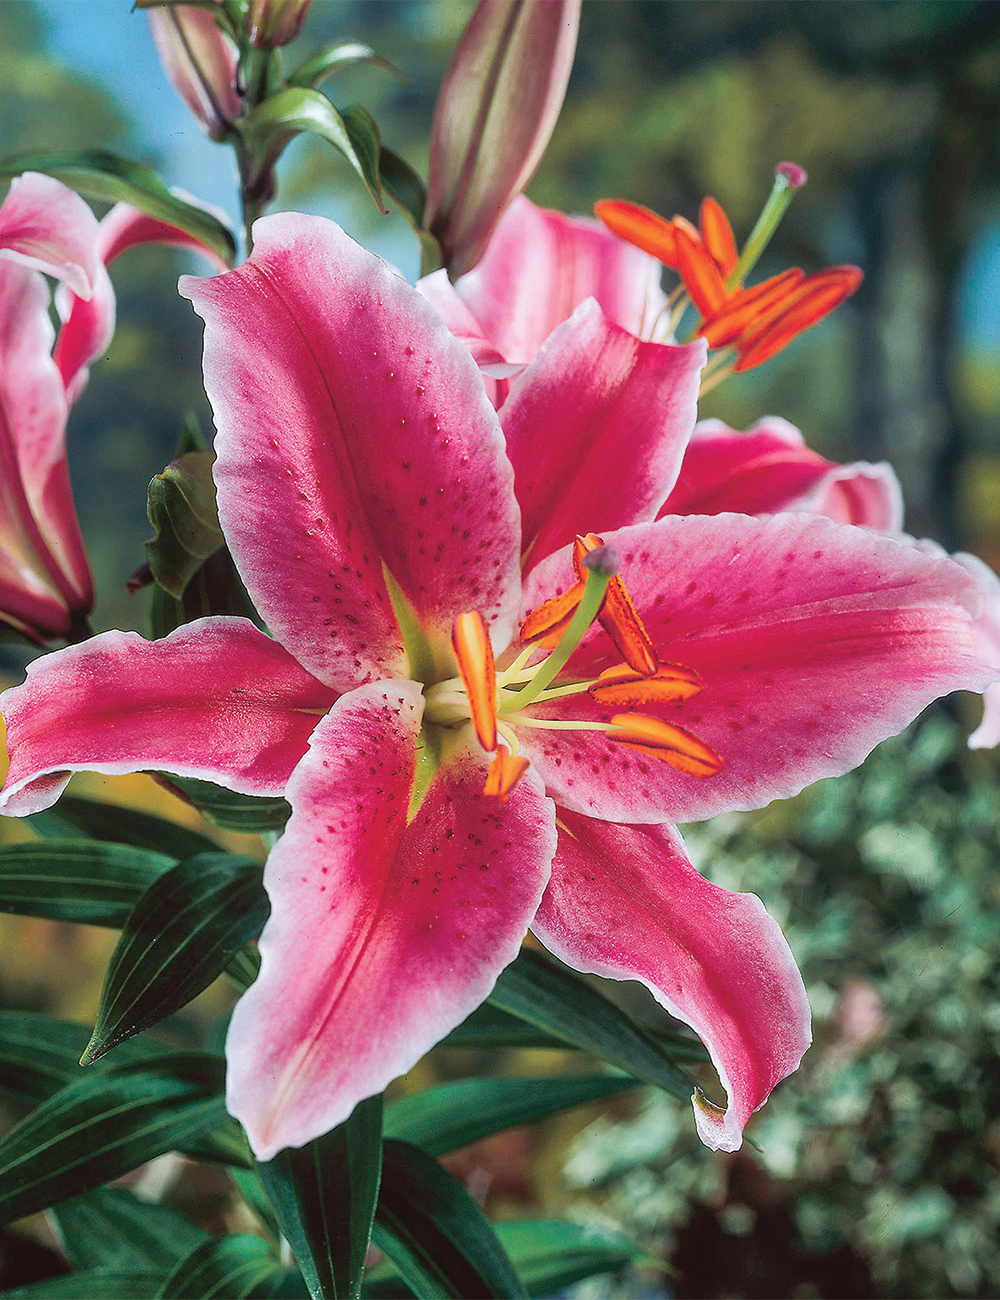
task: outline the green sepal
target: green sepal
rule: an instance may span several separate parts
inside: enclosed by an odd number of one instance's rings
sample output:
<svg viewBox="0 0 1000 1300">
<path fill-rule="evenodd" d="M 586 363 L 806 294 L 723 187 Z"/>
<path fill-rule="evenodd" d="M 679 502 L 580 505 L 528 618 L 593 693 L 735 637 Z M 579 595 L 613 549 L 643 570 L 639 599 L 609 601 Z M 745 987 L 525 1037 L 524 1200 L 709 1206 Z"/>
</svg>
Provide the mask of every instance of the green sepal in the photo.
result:
<svg viewBox="0 0 1000 1300">
<path fill-rule="evenodd" d="M 271 1161 L 258 1165 L 261 1180 L 314 1300 L 358 1300 L 379 1194 L 382 1152 L 381 1128 L 382 1104 L 381 1095 L 362 1100 L 345 1123 L 299 1149 L 286 1149 Z"/>
<path fill-rule="evenodd" d="M 144 546 L 150 570 L 156 582 L 177 600 L 181 599 L 190 581 L 207 560 L 226 543 L 219 523 L 215 484 L 211 473 L 216 455 L 210 450 L 193 450 L 180 455 L 150 481 L 148 492 L 147 514 L 155 535 Z"/>
<path fill-rule="evenodd" d="M 152 584 L 149 611 L 150 628 L 154 639 L 161 639 L 178 627 L 204 617 L 219 615 L 248 618 L 260 627 L 260 620 L 247 593 L 227 547 L 222 547 L 209 557 L 189 580 L 180 600 L 172 596 L 158 584 Z"/>
<path fill-rule="evenodd" d="M 439 1156 L 513 1126 L 528 1123 L 559 1111 L 607 1097 L 637 1087 L 635 1079 L 592 1074 L 541 1078 L 499 1077 L 473 1078 L 445 1084 L 399 1100 L 387 1108 L 384 1126 L 386 1136 L 399 1138 L 420 1147 L 431 1155 Z"/>
<path fill-rule="evenodd" d="M 383 1177 L 373 1237 L 376 1245 L 386 1254 L 419 1300 L 438 1300 L 447 1296 L 459 1300 L 475 1297 L 521 1298 L 525 1293 L 512 1264 L 487 1218 L 463 1186 L 440 1166 L 436 1160 L 418 1148 L 395 1139 L 385 1139 L 383 1146 Z"/>
<path fill-rule="evenodd" d="M 29 171 L 41 172 L 54 177 L 84 197 L 113 203 L 124 201 L 153 217 L 179 228 L 205 244 L 230 266 L 235 263 L 236 245 L 232 232 L 213 214 L 174 195 L 151 168 L 107 151 L 72 150 L 20 155 L 0 161 L 0 180 Z"/>
<path fill-rule="evenodd" d="M 126 921 L 107 972 L 93 1035 L 80 1064 L 90 1064 L 119 1044 L 177 1012 L 220 976 L 242 945 L 259 935 L 270 909 L 263 890 L 261 865 L 249 858 L 218 852 L 201 854 L 177 864 L 159 876 L 142 894 Z"/>
</svg>

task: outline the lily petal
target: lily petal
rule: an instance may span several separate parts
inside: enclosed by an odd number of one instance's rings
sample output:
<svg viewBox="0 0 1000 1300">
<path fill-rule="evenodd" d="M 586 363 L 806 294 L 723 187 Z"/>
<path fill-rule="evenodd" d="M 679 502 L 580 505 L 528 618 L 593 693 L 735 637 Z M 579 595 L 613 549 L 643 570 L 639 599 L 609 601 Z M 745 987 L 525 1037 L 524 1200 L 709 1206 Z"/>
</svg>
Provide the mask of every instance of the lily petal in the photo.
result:
<svg viewBox="0 0 1000 1300">
<path fill-rule="evenodd" d="M 862 462 L 838 466 L 806 447 L 800 431 L 779 417 L 766 417 L 745 432 L 737 432 L 718 420 L 701 421 L 695 428 L 674 487 L 658 515 L 716 514 L 728 511 L 755 514 L 800 509 L 826 515 L 838 522 L 856 524 L 887 532 L 898 531 L 902 523 L 902 493 L 891 467 Z"/>
<path fill-rule="evenodd" d="M 64 281 L 82 298 L 89 298 L 102 268 L 97 250 L 98 223 L 87 203 L 62 183 L 44 174 L 27 172 L 12 180 L 8 194 L 0 208 L 0 259 L 10 259 Z"/>
<path fill-rule="evenodd" d="M 1000 656 L 1000 580 L 990 567 L 977 556 L 967 553 L 956 553 L 952 557 L 974 580 L 983 598 L 983 612 L 976 626 L 985 646 L 985 653 Z M 994 683 L 984 691 L 984 711 L 980 726 L 968 737 L 969 748 L 993 748 L 1000 744 L 1000 683 Z"/>
<path fill-rule="evenodd" d="M 65 431 L 68 407 L 61 380 L 51 357 L 53 331 L 49 316 L 49 291 L 40 274 L 25 267 L 6 262 L 0 263 L 0 610 L 32 636 L 59 636 L 69 629 L 73 614 L 88 611 L 93 601 L 93 587 L 72 500 L 65 457 Z"/>
<path fill-rule="evenodd" d="M 383 575 L 384 563 L 430 635 L 446 646 L 456 615 L 480 608 L 500 649 L 512 635 L 519 591 L 519 521 L 502 434 L 473 360 L 429 305 L 388 267 L 325 219 L 286 213 L 257 222 L 253 255 L 238 270 L 208 280 L 182 277 L 181 290 L 206 320 L 205 380 L 218 427 L 216 467 L 220 520 L 249 591 L 271 630 L 310 672 L 339 690 L 407 670 Z"/>
<path fill-rule="evenodd" d="M 700 675 L 705 688 L 689 703 L 641 705 L 641 711 L 686 728 L 723 758 L 721 772 L 702 780 L 676 773 L 667 763 L 639 757 L 595 732 L 517 728 L 522 749 L 557 802 L 588 815 L 625 822 L 694 821 L 728 810 L 755 808 L 857 765 L 880 740 L 901 730 L 933 699 L 957 689 L 980 691 L 998 676 L 998 654 L 985 646 L 975 624 L 983 603 L 972 579 L 952 562 L 924 554 L 912 545 L 803 513 L 789 513 L 762 520 L 736 515 L 672 517 L 603 535 L 621 558 L 621 575 L 661 660 L 682 663 Z M 544 560 L 531 574 L 525 586 L 525 612 L 572 584 L 572 564 L 568 549 Z M 593 629 L 567 665 L 573 676 L 594 676 L 617 661 L 611 641 Z M 532 715 L 609 722 L 615 708 L 578 696 L 531 708 Z"/>
<path fill-rule="evenodd" d="M 54 355 L 71 403 L 77 399 L 87 382 L 89 365 L 107 350 L 115 330 L 116 298 L 105 267 L 128 250 L 142 244 L 155 243 L 196 252 L 207 259 L 217 270 L 226 271 L 227 265 L 215 252 L 187 232 L 152 217 L 125 203 L 119 203 L 101 220 L 97 243 L 100 265 L 94 281 L 94 292 L 87 300 L 67 291 L 56 294 L 63 323 L 55 347 Z"/>
<path fill-rule="evenodd" d="M 417 812 L 407 820 L 423 705 L 418 684 L 382 681 L 343 696 L 317 728 L 285 794 L 295 810 L 264 871 L 273 912 L 260 940 L 262 973 L 234 1011 L 227 1041 L 229 1110 L 244 1124 L 258 1159 L 268 1159 L 285 1146 L 299 1146 L 345 1120 L 359 1100 L 383 1089 L 486 998 L 501 971 L 515 957 L 547 882 L 556 839 L 552 809 L 529 770 L 504 802 L 482 794 L 488 761 L 465 750 L 442 762 Z"/>
<path fill-rule="evenodd" d="M 148 642 L 133 632 L 109 632 L 41 658 L 28 665 L 26 682 L 0 695 L 0 709 L 6 721 L 10 764 L 0 806 L 7 815 L 22 816 L 52 805 L 63 791 L 73 771 L 85 770 L 115 775 L 151 769 L 214 781 L 240 793 L 280 796 L 316 722 L 334 701 L 334 694 L 304 671 L 286 651 L 244 619 L 206 618 L 181 627 L 160 641 Z"/>
<path fill-rule="evenodd" d="M 733 1151 L 741 1147 L 743 1127 L 778 1082 L 794 1072 L 810 1042 L 810 1014 L 803 983 L 785 938 L 756 895 L 732 893 L 704 879 L 688 860 L 680 835 L 671 827 L 618 826 L 560 811 L 560 834 L 551 880 L 531 928 L 547 948 L 574 969 L 615 979 L 638 979 L 672 1015 L 692 1027 L 704 1041 L 731 1103 L 725 1112 L 696 1093 L 692 1098 L 698 1134 L 709 1148 Z"/>
<path fill-rule="evenodd" d="M 648 337 L 665 298 L 660 288 L 661 266 L 654 258 L 614 236 L 600 222 L 539 208 L 522 196 L 512 202 L 475 270 L 457 280 L 456 289 L 478 322 L 483 336 L 491 341 L 509 362 L 530 362 L 553 329 L 568 317 L 589 297 L 595 298 L 609 320 L 635 335 Z"/>
<path fill-rule="evenodd" d="M 702 342 L 679 348 L 644 342 L 610 321 L 591 298 L 551 334 L 532 363 L 511 384 L 510 393 L 500 412 L 522 517 L 522 554 L 539 559 L 592 529 L 599 532 L 652 518 L 675 480 L 695 421 L 700 373 L 707 354 Z"/>
</svg>

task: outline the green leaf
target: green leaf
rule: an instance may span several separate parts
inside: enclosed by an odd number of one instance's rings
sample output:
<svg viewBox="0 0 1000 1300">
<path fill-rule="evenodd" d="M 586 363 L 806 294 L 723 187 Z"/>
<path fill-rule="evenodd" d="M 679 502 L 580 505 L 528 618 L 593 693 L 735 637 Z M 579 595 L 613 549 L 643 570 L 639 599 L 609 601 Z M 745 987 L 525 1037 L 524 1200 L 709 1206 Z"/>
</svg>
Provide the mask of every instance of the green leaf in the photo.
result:
<svg viewBox="0 0 1000 1300">
<path fill-rule="evenodd" d="M 291 814 L 291 808 L 282 797 L 268 798 L 239 794 L 206 781 L 163 773 L 156 773 L 160 783 L 194 806 L 210 824 L 226 829 L 247 832 L 257 832 L 282 829 Z"/>
<path fill-rule="evenodd" d="M 162 1274 L 113 1271 L 106 1269 L 95 1269 L 42 1281 L 3 1292 L 1 1300 L 153 1300 L 162 1282 Z"/>
<path fill-rule="evenodd" d="M 283 1271 L 267 1243 L 255 1235 L 241 1234 L 213 1238 L 195 1248 L 167 1277 L 156 1294 L 156 1300 L 240 1300 L 253 1294 L 277 1274 Z"/>
<path fill-rule="evenodd" d="M 616 1233 L 600 1228 L 577 1224 L 528 1220 L 506 1222 L 496 1225 L 497 1234 L 508 1253 L 529 1296 L 536 1297 L 550 1296 L 587 1277 L 620 1269 L 633 1260 L 644 1258 L 644 1253 L 638 1246 Z"/>
<path fill-rule="evenodd" d="M 549 1078 L 475 1078 L 447 1084 L 398 1100 L 387 1109 L 385 1120 L 385 1135 L 402 1139 L 420 1147 L 432 1155 L 439 1156 L 506 1128 L 536 1120 L 550 1114 L 636 1087 L 635 1079 L 592 1074 Z"/>
<path fill-rule="evenodd" d="M 150 481 L 148 492 L 147 514 L 154 531 L 154 538 L 144 543 L 148 564 L 156 582 L 177 600 L 181 599 L 190 581 L 207 560 L 226 543 L 219 523 L 215 484 L 211 473 L 216 456 L 211 450 L 191 451 L 180 455 Z"/>
<path fill-rule="evenodd" d="M 119 1177 L 168 1150 L 176 1149 L 221 1125 L 227 1119 L 223 1098 L 224 1066 L 222 1060 L 199 1053 L 175 1053 L 123 1069 L 85 1076 L 50 1096 L 0 1140 L 0 1224 L 31 1214 Z"/>
<path fill-rule="evenodd" d="M 158 584 L 152 584 L 149 615 L 153 639 L 160 639 L 178 627 L 204 617 L 219 615 L 246 617 L 260 626 L 260 620 L 237 571 L 228 547 L 223 547 L 210 556 L 188 581 L 181 600 L 172 596 Z"/>
<path fill-rule="evenodd" d="M 182 1008 L 217 978 L 243 944 L 260 933 L 270 908 L 262 886 L 262 867 L 252 859 L 218 852 L 200 854 L 176 865 L 158 877 L 138 900 L 126 923 L 108 968 L 94 1033 L 80 1064 L 88 1064 L 118 1045 Z"/>
<path fill-rule="evenodd" d="M 409 81 L 392 63 L 380 56 L 368 45 L 354 41 L 329 44 L 307 59 L 287 78 L 287 85 L 299 87 L 314 87 L 323 79 L 348 67 L 367 64 L 382 68 L 404 85 Z"/>
<path fill-rule="evenodd" d="M 261 1222 L 272 1238 L 276 1241 L 283 1235 L 272 1204 L 267 1195 L 256 1164 L 249 1169 L 231 1169 L 229 1175 L 240 1196 Z"/>
<path fill-rule="evenodd" d="M 231 1173 L 236 1169 L 249 1170 L 254 1168 L 254 1160 L 241 1126 L 233 1118 L 228 1120 L 211 1132 L 184 1144 L 183 1153 L 194 1159 L 225 1165 Z M 119 1055 L 123 1046 L 127 1048 L 138 1040 L 132 1040 L 116 1049 L 115 1058 Z"/>
<path fill-rule="evenodd" d="M 23 819 L 36 833 L 45 838 L 74 838 L 80 835 L 111 842 L 121 843 L 166 854 L 178 861 L 201 852 L 218 850 L 218 844 L 206 836 L 158 816 L 93 800 L 64 795 L 54 807 Z"/>
<path fill-rule="evenodd" d="M 0 1088 L 29 1104 L 43 1100 L 67 1084 L 83 1077 L 79 1061 L 91 1034 L 85 1025 L 28 1012 L 0 1011 Z M 102 1062 L 93 1068 L 93 1073 L 102 1075 L 112 1068 L 158 1058 L 164 1049 L 160 1046 L 137 1039 L 121 1047 L 112 1067 L 110 1062 Z"/>
<path fill-rule="evenodd" d="M 492 1004 L 557 1037 L 568 1045 L 587 1052 L 682 1100 L 689 1101 L 696 1083 L 671 1059 L 668 1048 L 653 1040 L 633 1020 L 579 977 L 534 950 L 522 949 L 515 961 L 502 972 L 489 999 Z"/>
<path fill-rule="evenodd" d="M 380 210 L 384 213 L 377 166 L 377 152 L 373 169 L 370 145 L 359 154 L 354 140 L 364 135 L 364 128 L 356 118 L 351 128 L 325 95 L 308 87 L 288 86 L 265 100 L 236 125 L 259 173 L 263 174 L 272 168 L 283 150 L 295 135 L 306 132 L 325 140 L 342 153 L 363 181 Z"/>
<path fill-rule="evenodd" d="M 371 1238 L 381 1170 L 381 1096 L 360 1101 L 349 1119 L 326 1135 L 299 1149 L 287 1149 L 269 1162 L 258 1165 L 260 1177 L 314 1300 L 355 1300 L 360 1296 L 365 1259 Z"/>
<path fill-rule="evenodd" d="M 546 1032 L 486 1001 L 439 1043 L 438 1047 L 471 1050 L 500 1048 L 509 1049 L 536 1048 L 566 1050 L 568 1046 L 564 1040 Z"/>
<path fill-rule="evenodd" d="M 429 1155 L 408 1143 L 386 1138 L 383 1150 L 383 1172 L 374 1239 L 379 1248 L 388 1256 L 419 1300 L 443 1297 L 521 1297 L 525 1294 L 509 1258 L 481 1209 L 464 1188 Z"/>
<path fill-rule="evenodd" d="M 423 226 L 426 201 L 426 191 L 422 180 L 415 170 L 402 158 L 394 152 L 383 147 L 380 154 L 379 172 L 384 192 L 409 223 L 419 238 L 421 247 L 421 275 L 427 275 L 443 266 L 443 257 L 440 245 L 434 235 Z"/>
<path fill-rule="evenodd" d="M 176 863 L 171 857 L 126 845 L 98 841 L 65 839 L 0 846 L 0 911 L 65 921 L 120 928 L 145 890 Z"/>
<path fill-rule="evenodd" d="M 174 226 L 193 236 L 215 252 L 230 266 L 234 264 L 237 249 L 231 231 L 211 213 L 171 193 L 151 168 L 106 151 L 75 150 L 22 155 L 0 161 L 0 180 L 12 177 L 26 171 L 42 172 L 54 177 L 83 196 L 112 203 L 125 201 L 151 216 Z"/>
<path fill-rule="evenodd" d="M 516 1220 L 497 1223 L 494 1228 L 530 1297 L 549 1297 L 588 1277 L 619 1270 L 631 1262 L 646 1258 L 642 1249 L 617 1233 L 600 1227 L 555 1221 Z M 403 1291 L 397 1270 L 386 1260 L 370 1272 L 366 1280 L 365 1300 L 395 1300 Z"/>
<path fill-rule="evenodd" d="M 142 1201 L 124 1188 L 107 1186 L 64 1202 L 53 1210 L 68 1257 L 75 1268 L 82 1270 L 100 1268 L 112 1271 L 165 1274 L 190 1252 L 208 1239 L 208 1234 L 183 1216 L 167 1208 Z"/>
</svg>

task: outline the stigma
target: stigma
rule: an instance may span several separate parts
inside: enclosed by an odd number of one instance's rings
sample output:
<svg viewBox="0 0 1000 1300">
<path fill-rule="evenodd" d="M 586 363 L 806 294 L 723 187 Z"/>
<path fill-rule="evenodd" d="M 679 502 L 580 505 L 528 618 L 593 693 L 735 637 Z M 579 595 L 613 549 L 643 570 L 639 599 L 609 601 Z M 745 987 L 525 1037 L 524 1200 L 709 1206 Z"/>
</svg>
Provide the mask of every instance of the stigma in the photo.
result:
<svg viewBox="0 0 1000 1300">
<path fill-rule="evenodd" d="M 596 534 L 578 537 L 573 550 L 574 586 L 531 611 L 522 623 L 518 653 L 506 666 L 498 669 L 485 620 L 479 610 L 465 612 L 456 617 L 450 643 L 459 676 L 430 686 L 425 694 L 425 717 L 429 724 L 452 728 L 470 724 L 482 749 L 493 756 L 483 791 L 505 801 L 530 766 L 521 753 L 518 732 L 523 728 L 602 731 L 613 741 L 667 763 L 679 771 L 696 778 L 711 777 L 723 767 L 723 758 L 697 736 L 679 725 L 634 710 L 690 700 L 705 687 L 701 677 L 687 666 L 661 661 L 618 571 L 617 555 Z M 622 661 L 591 679 L 578 679 L 565 670 L 570 657 L 595 623 L 606 633 Z M 535 712 L 537 706 L 583 693 L 608 709 L 626 709 L 601 721 L 544 717 Z"/>
</svg>

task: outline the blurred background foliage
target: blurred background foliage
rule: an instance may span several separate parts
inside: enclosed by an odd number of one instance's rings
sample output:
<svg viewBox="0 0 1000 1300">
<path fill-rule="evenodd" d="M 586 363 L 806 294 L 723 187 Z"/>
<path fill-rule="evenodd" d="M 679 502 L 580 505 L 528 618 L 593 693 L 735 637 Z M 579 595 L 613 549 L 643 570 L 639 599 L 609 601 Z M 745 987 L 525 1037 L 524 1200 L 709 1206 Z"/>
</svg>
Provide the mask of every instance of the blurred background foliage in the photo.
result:
<svg viewBox="0 0 1000 1300">
<path fill-rule="evenodd" d="M 584 1111 L 496 1138 L 454 1158 L 475 1193 L 500 1215 L 536 1210 L 625 1226 L 668 1268 L 583 1285 L 582 1296 L 988 1296 L 1000 1293 L 1000 875 L 1000 790 L 996 757 L 963 746 L 974 720 L 939 709 L 853 774 L 751 817 L 728 817 L 688 831 L 697 862 L 720 885 L 757 892 L 785 928 L 806 978 L 817 1024 L 817 1045 L 751 1128 L 754 1146 L 729 1159 L 700 1149 L 686 1110 L 660 1095 L 628 1094 L 600 1118 Z M 745 236 L 768 192 L 774 163 L 791 158 L 811 172 L 759 271 L 851 260 L 866 270 L 866 284 L 849 304 L 764 367 L 720 386 L 702 408 L 742 429 L 769 412 L 798 423 L 811 444 L 835 459 L 890 459 L 904 483 L 910 530 L 1000 561 L 1000 5 L 979 0 L 587 0 L 568 102 L 530 194 L 539 203 L 585 213 L 599 197 L 621 197 L 694 218 L 703 193 L 713 193 Z M 144 627 L 146 596 L 125 594 L 124 580 L 143 560 L 146 481 L 169 460 L 186 411 L 211 424 L 199 383 L 200 329 L 173 287 L 179 270 L 198 269 L 170 251 L 139 249 L 114 266 L 120 327 L 70 420 L 71 464 L 80 512 L 99 586 L 95 626 Z M 112 94 L 82 72 L 59 34 L 74 0 L 0 4 L 0 111 L 7 155 L 36 148 L 109 147 L 170 170 L 185 140 L 128 121 Z M 377 69 L 349 71 L 327 89 L 339 105 L 360 101 L 377 117 L 385 141 L 423 172 L 434 94 L 471 4 L 411 0 L 317 0 L 290 62 L 327 39 L 365 39 L 407 74 L 402 86 Z M 108 936 L 38 921 L 4 919 L 0 991 L 7 1003 L 87 1019 L 95 1007 Z M 378 217 L 336 154 L 313 141 L 297 141 L 282 164 L 279 204 L 334 215 L 358 238 L 415 275 L 416 242 L 398 216 Z M 127 24 L 146 25 L 122 0 L 76 0 L 106 47 Z M 179 806 L 143 778 L 93 780 L 84 793 L 165 808 Z M 212 991 L 173 1025 L 179 1041 L 196 1041 L 219 1006 Z M 437 1052 L 400 1086 L 418 1087 L 470 1064 Z M 566 1055 L 532 1053 L 512 1069 L 565 1069 Z M 205 193 L 225 193 L 231 163 L 220 148 Z M 661 1014 L 636 989 L 618 994 L 644 1015 Z M 164 78 L 143 88 L 154 105 L 173 96 Z M 14 677 L 25 655 L 5 646 L 3 666 Z"/>
</svg>

